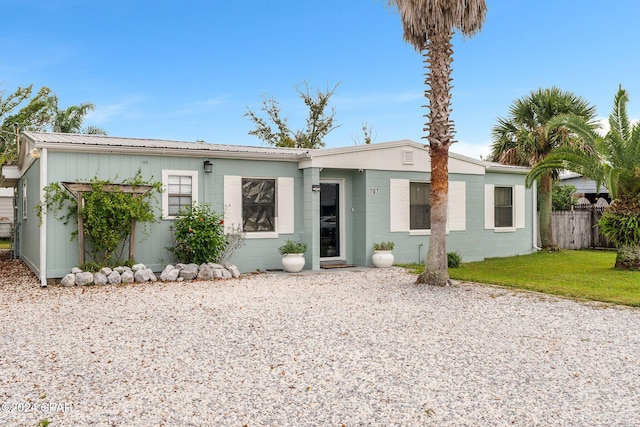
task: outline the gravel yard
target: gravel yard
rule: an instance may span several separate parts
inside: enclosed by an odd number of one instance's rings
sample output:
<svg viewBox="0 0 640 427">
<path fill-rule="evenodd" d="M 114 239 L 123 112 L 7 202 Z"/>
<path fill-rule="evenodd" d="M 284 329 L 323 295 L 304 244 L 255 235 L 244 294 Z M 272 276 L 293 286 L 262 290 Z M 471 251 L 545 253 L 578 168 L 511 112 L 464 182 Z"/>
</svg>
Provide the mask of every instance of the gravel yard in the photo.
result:
<svg viewBox="0 0 640 427">
<path fill-rule="evenodd" d="M 406 425 L 453 426 L 640 426 L 640 310 L 573 301 L 531 293 L 463 283 L 448 288 L 416 287 L 415 277 L 398 268 L 333 271 L 305 275 L 258 274 L 227 281 L 40 288 L 34 276 L 26 273 L 10 281 L 4 272 L 0 284 L 0 426 L 37 426 L 40 420 L 51 420 L 50 426 L 376 426 Z M 4 271 L 23 269 L 21 262 L 1 262 Z"/>
</svg>

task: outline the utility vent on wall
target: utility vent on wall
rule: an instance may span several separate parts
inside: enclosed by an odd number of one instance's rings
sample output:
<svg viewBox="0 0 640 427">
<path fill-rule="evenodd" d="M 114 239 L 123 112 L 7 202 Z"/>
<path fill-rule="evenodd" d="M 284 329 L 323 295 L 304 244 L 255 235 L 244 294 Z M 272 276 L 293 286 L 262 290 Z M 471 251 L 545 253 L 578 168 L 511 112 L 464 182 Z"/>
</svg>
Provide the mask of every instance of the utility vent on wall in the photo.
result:
<svg viewBox="0 0 640 427">
<path fill-rule="evenodd" d="M 401 153 L 403 153 L 403 164 L 406 165 L 413 165 L 414 163 L 414 152 L 409 150 L 405 150 Z"/>
</svg>

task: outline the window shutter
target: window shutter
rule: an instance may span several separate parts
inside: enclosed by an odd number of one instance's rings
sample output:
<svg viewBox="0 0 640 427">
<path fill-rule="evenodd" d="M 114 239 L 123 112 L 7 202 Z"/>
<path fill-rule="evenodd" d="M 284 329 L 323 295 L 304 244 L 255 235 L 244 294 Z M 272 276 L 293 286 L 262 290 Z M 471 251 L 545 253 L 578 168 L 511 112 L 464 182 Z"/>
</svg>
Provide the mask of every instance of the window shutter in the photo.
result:
<svg viewBox="0 0 640 427">
<path fill-rule="evenodd" d="M 288 177 L 278 177 L 277 182 L 277 232 L 283 234 L 293 234 L 295 227 L 295 215 L 294 192 L 294 178 Z"/>
<path fill-rule="evenodd" d="M 410 228 L 410 181 L 405 179 L 390 179 L 390 232 L 408 232 Z"/>
<path fill-rule="evenodd" d="M 494 196 L 494 184 L 485 184 L 484 198 L 485 210 L 485 229 L 495 229 L 495 220 L 494 203 L 495 205 Z"/>
<path fill-rule="evenodd" d="M 466 183 L 463 181 L 450 181 L 449 184 L 448 209 L 448 229 L 451 231 L 462 231 L 466 230 Z"/>
<path fill-rule="evenodd" d="M 242 227 L 242 176 L 230 176 L 224 175 L 224 217 L 225 233 L 231 233 L 234 227 L 237 229 Z"/>
<path fill-rule="evenodd" d="M 514 198 L 515 220 L 515 228 L 526 228 L 525 221 L 525 187 L 522 185 L 516 185 L 514 189 Z"/>
</svg>

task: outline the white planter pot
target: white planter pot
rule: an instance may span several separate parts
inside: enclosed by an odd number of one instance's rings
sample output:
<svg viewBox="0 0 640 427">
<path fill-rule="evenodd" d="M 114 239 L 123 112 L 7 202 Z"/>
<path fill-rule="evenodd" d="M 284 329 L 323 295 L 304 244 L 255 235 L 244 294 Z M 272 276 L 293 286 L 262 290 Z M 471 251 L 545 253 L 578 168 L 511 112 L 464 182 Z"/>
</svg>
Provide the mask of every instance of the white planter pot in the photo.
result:
<svg viewBox="0 0 640 427">
<path fill-rule="evenodd" d="M 373 253 L 372 260 L 374 265 L 379 268 L 383 268 L 392 267 L 394 260 L 394 256 L 391 251 L 387 250 L 374 250 L 374 255 Z"/>
<path fill-rule="evenodd" d="M 286 254 L 282 259 L 282 263 L 285 271 L 294 273 L 299 272 L 304 268 L 305 262 L 304 253 L 299 253 L 297 254 Z"/>
</svg>

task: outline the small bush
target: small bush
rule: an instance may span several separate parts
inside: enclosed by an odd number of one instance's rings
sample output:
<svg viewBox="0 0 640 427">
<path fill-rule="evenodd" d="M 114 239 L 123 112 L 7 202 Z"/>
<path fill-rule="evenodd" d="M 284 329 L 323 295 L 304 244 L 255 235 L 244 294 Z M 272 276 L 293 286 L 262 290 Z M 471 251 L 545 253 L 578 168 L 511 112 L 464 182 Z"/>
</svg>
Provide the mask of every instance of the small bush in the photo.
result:
<svg viewBox="0 0 640 427">
<path fill-rule="evenodd" d="M 223 217 L 211 209 L 208 204 L 200 204 L 181 209 L 171 228 L 176 245 L 167 249 L 174 254 L 178 262 L 200 264 L 210 262 L 219 262 L 227 246 L 226 239 L 224 233 Z"/>
<path fill-rule="evenodd" d="M 448 267 L 451 268 L 457 268 L 461 267 L 462 263 L 462 257 L 459 252 L 455 251 L 456 252 L 448 252 L 447 255 Z"/>
<path fill-rule="evenodd" d="M 373 243 L 374 250 L 378 250 L 389 251 L 394 249 L 395 244 L 393 241 L 391 241 L 387 242 Z"/>
<path fill-rule="evenodd" d="M 287 240 L 283 245 L 279 247 L 279 251 L 282 255 L 291 254 L 304 253 L 307 248 L 307 244 L 303 242 L 297 241 Z"/>
</svg>

